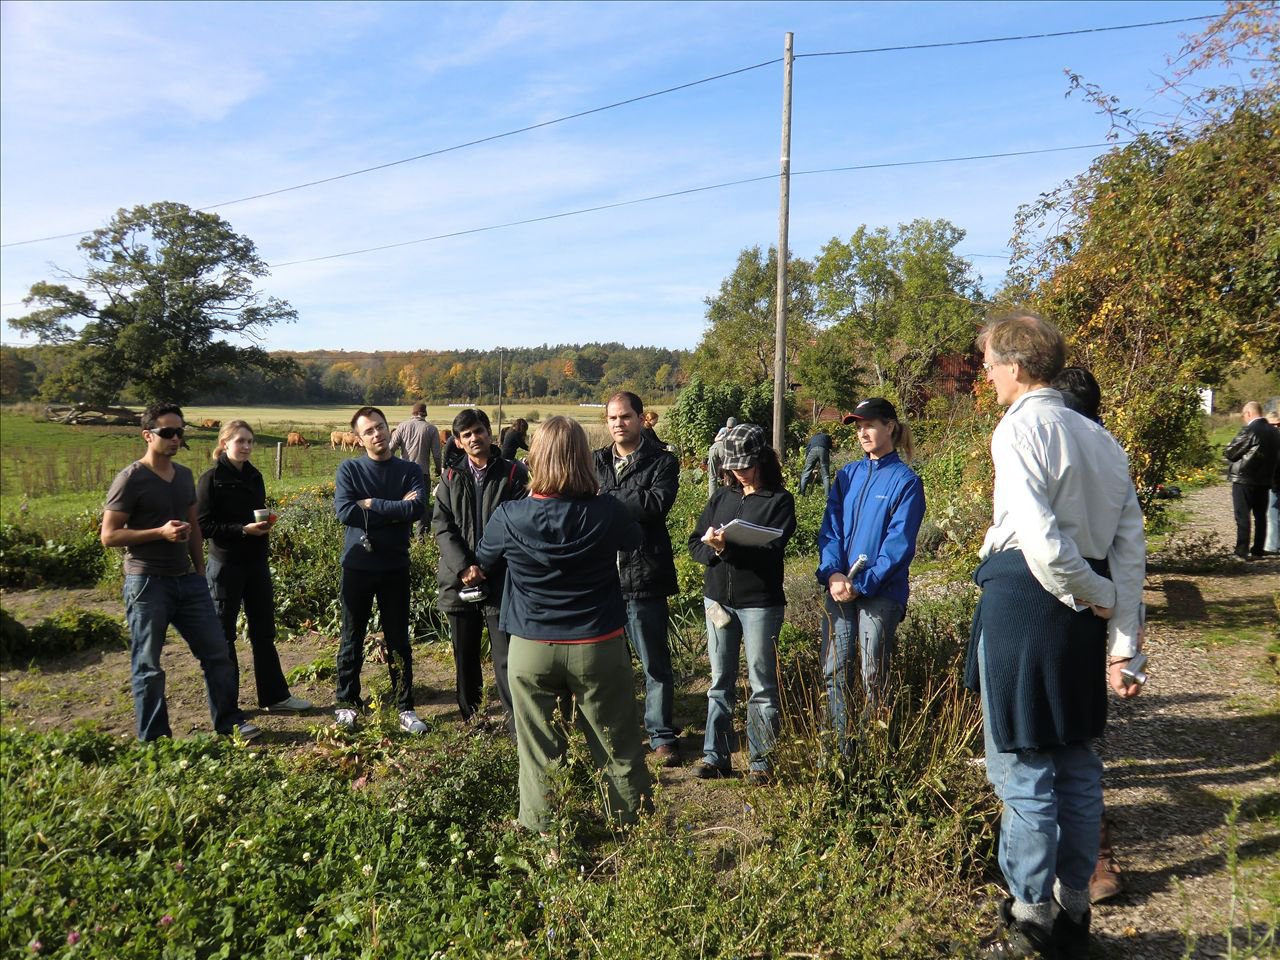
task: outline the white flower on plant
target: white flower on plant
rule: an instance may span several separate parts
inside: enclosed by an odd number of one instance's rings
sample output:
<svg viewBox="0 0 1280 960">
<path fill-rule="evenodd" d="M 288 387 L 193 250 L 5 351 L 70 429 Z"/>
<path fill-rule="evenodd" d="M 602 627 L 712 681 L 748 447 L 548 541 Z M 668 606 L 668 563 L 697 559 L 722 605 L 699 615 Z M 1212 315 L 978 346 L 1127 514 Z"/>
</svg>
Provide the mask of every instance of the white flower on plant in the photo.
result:
<svg viewBox="0 0 1280 960">
<path fill-rule="evenodd" d="M 296 930 L 296 936 L 299 938 L 304 938 L 307 934 L 307 928 L 304 926 L 299 926 Z"/>
<path fill-rule="evenodd" d="M 374 869 L 372 864 L 365 864 L 362 869 L 363 875 L 367 877 L 371 875 Z"/>
<path fill-rule="evenodd" d="M 309 851 L 302 853 L 302 858 L 303 862 L 309 863 L 312 859 L 312 855 Z"/>
<path fill-rule="evenodd" d="M 223 861 L 220 867 L 221 871 L 225 873 L 231 869 L 231 863 L 227 861 Z"/>
</svg>

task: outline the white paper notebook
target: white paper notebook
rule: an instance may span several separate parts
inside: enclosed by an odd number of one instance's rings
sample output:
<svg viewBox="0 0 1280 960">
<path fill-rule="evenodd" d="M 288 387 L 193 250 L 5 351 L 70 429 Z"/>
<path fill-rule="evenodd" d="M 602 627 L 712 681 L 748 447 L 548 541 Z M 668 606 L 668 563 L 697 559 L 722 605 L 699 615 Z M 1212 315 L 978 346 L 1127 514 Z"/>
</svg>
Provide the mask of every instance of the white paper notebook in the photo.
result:
<svg viewBox="0 0 1280 960">
<path fill-rule="evenodd" d="M 754 524 L 740 519 L 735 519 L 721 527 L 719 532 L 723 534 L 727 542 L 744 546 L 765 546 L 783 535 L 783 529 Z"/>
</svg>

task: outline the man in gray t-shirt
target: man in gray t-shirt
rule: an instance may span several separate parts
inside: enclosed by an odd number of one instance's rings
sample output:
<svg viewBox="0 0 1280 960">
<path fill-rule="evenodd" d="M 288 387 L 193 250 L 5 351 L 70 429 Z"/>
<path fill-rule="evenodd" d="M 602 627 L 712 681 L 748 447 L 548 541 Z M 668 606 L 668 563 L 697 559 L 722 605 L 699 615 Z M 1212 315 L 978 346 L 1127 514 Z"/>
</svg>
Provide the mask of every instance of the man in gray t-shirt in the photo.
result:
<svg viewBox="0 0 1280 960">
<path fill-rule="evenodd" d="M 159 661 L 167 629 L 172 624 L 187 642 L 204 673 L 210 710 L 216 732 L 226 735 L 237 729 L 244 738 L 254 738 L 262 731 L 247 721 L 238 707 L 237 681 L 224 634 L 205 579 L 202 537 L 196 514 L 196 494 L 191 470 L 173 462 L 186 428 L 180 408 L 172 404 L 156 404 L 144 411 L 142 436 L 148 447 L 142 458 L 120 471 L 108 491 L 101 531 L 103 546 L 124 548 L 124 601 L 131 638 L 132 687 L 135 703 L 137 737 L 144 742 L 172 735 L 165 698 L 165 676 Z"/>
</svg>

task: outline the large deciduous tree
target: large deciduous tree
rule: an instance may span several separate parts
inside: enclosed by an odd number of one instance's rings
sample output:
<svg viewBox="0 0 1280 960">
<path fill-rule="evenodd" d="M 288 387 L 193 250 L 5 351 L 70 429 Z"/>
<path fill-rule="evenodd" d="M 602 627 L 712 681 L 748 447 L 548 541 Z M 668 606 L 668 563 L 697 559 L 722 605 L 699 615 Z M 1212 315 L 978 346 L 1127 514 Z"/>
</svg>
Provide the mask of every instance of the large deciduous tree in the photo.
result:
<svg viewBox="0 0 1280 960">
<path fill-rule="evenodd" d="M 39 308 L 9 323 L 17 330 L 35 335 L 41 342 L 68 344 L 68 362 L 42 385 L 43 395 L 112 403 L 126 390 L 144 400 L 165 399 L 183 403 L 249 369 L 267 375 L 293 371 L 292 361 L 273 359 L 260 345 L 235 345 L 228 336 L 260 341 L 271 325 L 295 320 L 296 312 L 288 303 L 255 291 L 255 281 L 269 272 L 252 243 L 216 214 L 197 211 L 179 203 L 165 202 L 118 211 L 109 223 L 78 243 L 87 260 L 82 274 L 59 270 L 61 278 L 76 285 L 36 282 L 23 302 Z"/>
<path fill-rule="evenodd" d="M 723 281 L 718 294 L 705 300 L 707 328 L 695 351 L 691 364 L 693 372 L 707 382 L 730 382 L 753 386 L 773 380 L 776 337 L 777 250 L 771 246 L 766 257 L 758 246 L 742 250 L 732 274 Z M 812 264 L 804 259 L 790 258 L 788 262 L 787 325 L 786 348 L 788 369 L 814 335 Z"/>
<path fill-rule="evenodd" d="M 870 383 L 878 393 L 888 394 L 913 410 L 920 405 L 922 389 L 941 356 L 964 349 L 970 343 L 984 307 L 978 275 L 954 250 L 966 233 L 946 220 L 917 219 L 890 232 L 887 228 L 859 227 L 847 242 L 835 237 L 822 248 L 815 270 L 818 314 L 846 334 L 869 368 Z"/>
<path fill-rule="evenodd" d="M 1196 69 L 1240 59 L 1253 65 L 1248 83 L 1224 88 L 1187 87 L 1176 119 L 1156 122 L 1130 113 L 1096 88 L 1072 78 L 1132 141 L 1111 149 L 1082 174 L 1019 211 L 1013 240 L 1016 293 L 1063 328 L 1072 340 L 1076 360 L 1090 366 L 1104 389 L 1106 423 L 1127 449 L 1139 488 L 1148 492 L 1171 475 L 1185 447 L 1198 433 L 1197 387 L 1216 385 L 1252 360 L 1280 367 L 1280 72 L 1280 28 L 1274 3 L 1234 4 L 1201 35 L 1191 39 L 1176 62 L 1184 64 L 1169 83 L 1176 90 Z"/>
</svg>

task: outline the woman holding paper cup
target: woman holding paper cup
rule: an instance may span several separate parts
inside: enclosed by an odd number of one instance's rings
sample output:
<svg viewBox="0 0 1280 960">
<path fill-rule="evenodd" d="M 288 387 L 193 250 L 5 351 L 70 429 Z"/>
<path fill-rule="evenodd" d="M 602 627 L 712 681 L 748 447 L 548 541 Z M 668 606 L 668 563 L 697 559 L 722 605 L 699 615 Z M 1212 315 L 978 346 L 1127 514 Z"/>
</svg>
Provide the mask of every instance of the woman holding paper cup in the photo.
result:
<svg viewBox="0 0 1280 960">
<path fill-rule="evenodd" d="M 705 566 L 704 593 L 711 678 L 703 760 L 694 773 L 702 780 L 726 776 L 732 771 L 731 757 L 736 747 L 733 726 L 740 647 L 744 647 L 751 692 L 746 715 L 750 781 L 763 784 L 770 780 L 772 750 L 780 722 L 776 646 L 785 608 L 783 585 L 783 550 L 796 528 L 794 499 L 785 488 L 777 454 L 766 442 L 764 431 L 754 424 L 739 424 L 729 429 L 723 441 L 725 452 L 723 468 L 727 483 L 710 498 L 688 542 L 692 557 Z"/>
<path fill-rule="evenodd" d="M 896 629 L 904 614 L 908 593 L 908 569 L 915 552 L 917 535 L 926 508 L 921 478 L 904 462 L 912 456 L 911 432 L 888 399 L 870 398 L 862 401 L 843 422 L 857 424 L 857 438 L 866 456 L 841 468 L 832 484 L 818 540 L 819 554 L 818 581 L 826 587 L 822 653 L 833 725 L 842 751 L 848 751 L 847 719 L 850 675 L 855 657 L 860 658 L 862 681 L 867 704 L 877 706 L 884 702 L 888 670 Z"/>
<path fill-rule="evenodd" d="M 265 484 L 261 474 L 250 462 L 256 436 L 247 422 L 233 419 L 222 427 L 213 454 L 215 465 L 203 474 L 197 485 L 197 514 L 202 533 L 208 547 L 206 573 L 212 596 L 227 639 L 228 649 L 238 679 L 239 674 L 235 646 L 237 621 L 242 604 L 247 618 L 259 705 L 272 710 L 303 711 L 313 705 L 308 701 L 290 694 L 275 645 L 274 600 L 268 557 L 268 534 L 274 518 L 266 507 Z"/>
</svg>

